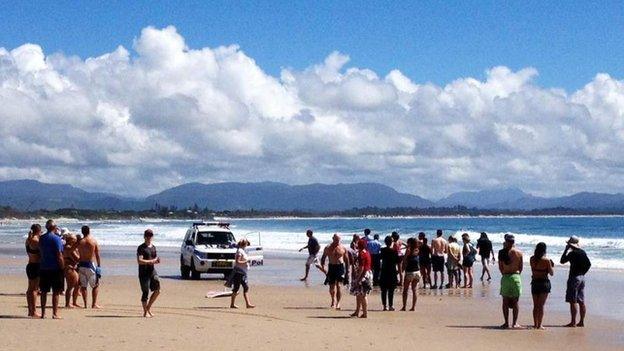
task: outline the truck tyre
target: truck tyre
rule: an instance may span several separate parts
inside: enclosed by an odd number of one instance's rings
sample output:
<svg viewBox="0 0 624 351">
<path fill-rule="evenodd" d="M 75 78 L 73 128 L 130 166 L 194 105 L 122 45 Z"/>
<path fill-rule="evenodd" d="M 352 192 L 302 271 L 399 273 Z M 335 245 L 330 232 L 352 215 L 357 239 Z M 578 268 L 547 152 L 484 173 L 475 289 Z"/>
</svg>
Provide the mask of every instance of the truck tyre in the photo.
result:
<svg viewBox="0 0 624 351">
<path fill-rule="evenodd" d="M 194 263 L 192 260 L 190 270 L 191 275 L 191 279 L 194 280 L 199 280 L 201 276 L 201 273 L 195 269 Z"/>
<path fill-rule="evenodd" d="M 190 276 L 190 267 L 189 267 L 184 264 L 182 256 L 180 258 L 180 266 L 181 278 L 184 280 L 188 280 Z"/>
</svg>

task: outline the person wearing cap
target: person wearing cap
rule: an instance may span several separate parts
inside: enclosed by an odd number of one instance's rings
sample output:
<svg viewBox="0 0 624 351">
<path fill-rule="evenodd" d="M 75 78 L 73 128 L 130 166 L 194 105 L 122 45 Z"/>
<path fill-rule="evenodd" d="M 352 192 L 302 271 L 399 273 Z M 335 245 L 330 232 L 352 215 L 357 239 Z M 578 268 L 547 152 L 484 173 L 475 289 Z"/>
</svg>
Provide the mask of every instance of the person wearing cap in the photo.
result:
<svg viewBox="0 0 624 351">
<path fill-rule="evenodd" d="M 566 297 L 566 302 L 570 304 L 571 322 L 565 327 L 584 327 L 584 321 L 586 313 L 586 307 L 584 299 L 585 275 L 591 267 L 591 263 L 585 251 L 580 248 L 579 238 L 575 236 L 571 236 L 568 241 L 560 261 L 561 264 L 570 263 L 570 269 L 567 282 Z M 576 323 L 577 307 L 577 303 L 580 318 L 578 323 Z"/>
<path fill-rule="evenodd" d="M 500 289 L 500 294 L 502 297 L 502 307 L 504 319 L 504 323 L 501 328 L 506 329 L 510 328 L 509 323 L 509 310 L 511 309 L 513 313 L 513 322 L 511 328 L 516 329 L 522 328 L 517 323 L 519 311 L 519 299 L 522 293 L 521 273 L 523 268 L 523 257 L 522 252 L 515 247 L 515 237 L 507 233 L 504 237 L 504 246 L 499 252 L 499 269 L 502 275 Z"/>
<path fill-rule="evenodd" d="M 160 259 L 157 255 L 156 247 L 152 243 L 154 233 L 150 228 L 144 231 L 144 243 L 137 247 L 137 257 L 139 280 L 142 292 L 141 300 L 143 309 L 143 317 L 149 318 L 153 317 L 151 310 L 152 305 L 156 300 L 160 293 L 160 281 L 154 266 L 155 265 L 160 263 Z M 152 295 L 148 297 L 150 289 L 152 291 Z"/>
</svg>

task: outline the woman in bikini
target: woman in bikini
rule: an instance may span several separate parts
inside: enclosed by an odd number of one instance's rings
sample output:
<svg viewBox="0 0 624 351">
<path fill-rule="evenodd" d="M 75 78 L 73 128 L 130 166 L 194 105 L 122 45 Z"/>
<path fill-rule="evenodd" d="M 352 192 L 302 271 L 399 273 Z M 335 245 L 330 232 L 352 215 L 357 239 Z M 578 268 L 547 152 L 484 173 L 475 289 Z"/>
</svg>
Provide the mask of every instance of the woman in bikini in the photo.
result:
<svg viewBox="0 0 624 351">
<path fill-rule="evenodd" d="M 414 238 L 409 238 L 407 241 L 407 248 L 403 260 L 401 269 L 404 273 L 403 284 L 403 291 L 402 295 L 403 301 L 403 305 L 400 311 L 405 311 L 408 298 L 408 293 L 411 287 L 412 295 L 412 304 L 410 310 L 414 312 L 417 301 L 417 287 L 421 277 L 419 259 L 419 246 L 420 242 Z"/>
<path fill-rule="evenodd" d="M 80 257 L 77 248 L 78 240 L 74 234 L 69 233 L 64 236 L 65 244 L 63 252 L 63 256 L 65 261 L 65 266 L 64 271 L 67 287 L 65 293 L 65 308 L 80 307 L 77 302 L 80 293 L 79 278 L 77 267 Z M 72 304 L 70 304 L 70 299 L 72 299 Z"/>
<path fill-rule="evenodd" d="M 33 224 L 29 232 L 25 243 L 25 247 L 28 257 L 28 263 L 26 267 L 26 271 L 28 279 L 28 286 L 26 294 L 28 309 L 28 316 L 34 318 L 38 318 L 40 317 L 36 312 L 37 295 L 39 283 L 39 271 L 41 255 L 40 256 L 39 242 L 39 238 L 41 234 L 41 226 L 38 224 Z"/>
<path fill-rule="evenodd" d="M 542 324 L 544 313 L 544 306 L 549 294 L 551 290 L 551 284 L 549 278 L 549 274 L 551 277 L 554 273 L 554 262 L 550 259 L 546 257 L 546 244 L 541 242 L 536 245 L 534 254 L 530 259 L 530 264 L 532 272 L 531 290 L 534 304 L 533 310 L 534 328 L 542 330 L 545 329 Z"/>
</svg>

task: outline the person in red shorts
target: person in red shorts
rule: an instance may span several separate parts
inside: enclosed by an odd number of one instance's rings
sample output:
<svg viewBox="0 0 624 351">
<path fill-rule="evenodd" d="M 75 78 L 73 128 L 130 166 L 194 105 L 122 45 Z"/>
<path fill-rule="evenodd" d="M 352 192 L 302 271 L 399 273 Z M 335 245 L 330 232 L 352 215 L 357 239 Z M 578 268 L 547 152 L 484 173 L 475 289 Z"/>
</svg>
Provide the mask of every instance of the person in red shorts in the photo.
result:
<svg viewBox="0 0 624 351">
<path fill-rule="evenodd" d="M 355 274 L 355 278 L 351 286 L 351 295 L 356 297 L 356 311 L 351 315 L 352 317 L 367 318 L 367 309 L 368 305 L 367 296 L 371 292 L 373 284 L 372 277 L 372 259 L 370 254 L 367 249 L 367 241 L 361 238 L 357 243 L 357 264 Z M 360 314 L 360 309 L 362 313 Z"/>
</svg>

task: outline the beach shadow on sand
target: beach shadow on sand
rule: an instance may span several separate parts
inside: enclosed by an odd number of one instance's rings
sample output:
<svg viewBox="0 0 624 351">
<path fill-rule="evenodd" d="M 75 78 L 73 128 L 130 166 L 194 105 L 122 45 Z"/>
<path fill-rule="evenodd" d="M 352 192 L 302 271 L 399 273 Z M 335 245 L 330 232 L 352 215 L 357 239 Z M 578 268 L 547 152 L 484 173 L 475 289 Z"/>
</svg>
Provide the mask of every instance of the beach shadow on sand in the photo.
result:
<svg viewBox="0 0 624 351">
<path fill-rule="evenodd" d="M 142 316 L 134 315 L 130 316 L 132 315 L 88 315 L 85 317 L 90 318 L 143 318 Z"/>
<path fill-rule="evenodd" d="M 0 297 L 24 297 L 27 295 L 24 293 L 0 293 Z"/>
<path fill-rule="evenodd" d="M 198 307 L 194 307 L 194 309 L 203 310 L 229 310 L 230 308 L 226 306 L 200 306 Z"/>
<path fill-rule="evenodd" d="M 225 282 L 225 279 L 221 276 L 213 276 L 203 277 L 199 279 L 195 280 L 191 279 L 182 279 L 181 276 L 177 275 L 159 275 L 159 277 L 163 279 L 174 280 L 178 280 L 183 281 L 181 280 L 196 281 L 221 281 Z"/>
<path fill-rule="evenodd" d="M 306 318 L 315 319 L 352 319 L 355 317 L 351 317 L 347 315 L 343 315 L 339 316 L 309 316 Z"/>
<path fill-rule="evenodd" d="M 3 319 L 31 319 L 30 317 L 18 315 L 0 315 L 0 320 Z"/>
<path fill-rule="evenodd" d="M 464 329 L 473 329 L 494 330 L 499 330 L 503 331 L 514 330 L 526 330 L 526 328 L 522 329 L 503 329 L 499 326 L 486 326 L 480 325 L 482 326 L 466 325 L 448 325 L 447 328 Z"/>
</svg>

